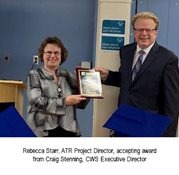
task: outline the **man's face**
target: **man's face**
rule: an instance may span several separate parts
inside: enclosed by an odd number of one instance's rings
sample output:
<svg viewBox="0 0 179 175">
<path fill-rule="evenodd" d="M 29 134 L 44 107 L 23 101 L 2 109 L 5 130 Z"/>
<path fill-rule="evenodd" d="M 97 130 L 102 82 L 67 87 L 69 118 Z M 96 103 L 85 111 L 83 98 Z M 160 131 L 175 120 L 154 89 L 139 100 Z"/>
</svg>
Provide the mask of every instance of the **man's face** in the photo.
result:
<svg viewBox="0 0 179 175">
<path fill-rule="evenodd" d="M 157 35 L 156 25 L 154 21 L 151 19 L 140 18 L 136 20 L 134 24 L 134 34 L 135 42 L 137 42 L 140 48 L 144 49 L 148 47 L 153 43 L 155 42 Z"/>
</svg>

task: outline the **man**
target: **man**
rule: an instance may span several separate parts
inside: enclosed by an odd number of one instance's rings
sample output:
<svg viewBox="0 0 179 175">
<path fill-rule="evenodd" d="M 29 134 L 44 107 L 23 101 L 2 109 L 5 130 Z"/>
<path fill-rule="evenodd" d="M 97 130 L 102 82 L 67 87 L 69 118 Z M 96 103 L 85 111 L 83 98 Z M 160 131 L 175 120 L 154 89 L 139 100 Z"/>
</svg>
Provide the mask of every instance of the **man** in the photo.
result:
<svg viewBox="0 0 179 175">
<path fill-rule="evenodd" d="M 98 67 L 95 69 L 100 71 L 101 77 L 104 84 L 109 85 L 116 86 L 120 87 L 119 104 L 123 103 L 154 113 L 168 116 L 172 119 L 172 123 L 165 132 L 163 136 L 172 137 L 176 136 L 176 132 L 178 120 L 179 110 L 179 78 L 178 59 L 176 55 L 169 50 L 159 45 L 156 41 L 157 33 L 158 33 L 159 21 L 157 17 L 153 13 L 149 12 L 142 12 L 134 15 L 132 22 L 134 33 L 135 42 L 131 44 L 124 46 L 120 48 L 120 53 L 121 65 L 118 72 L 111 71 L 101 67 Z"/>
</svg>

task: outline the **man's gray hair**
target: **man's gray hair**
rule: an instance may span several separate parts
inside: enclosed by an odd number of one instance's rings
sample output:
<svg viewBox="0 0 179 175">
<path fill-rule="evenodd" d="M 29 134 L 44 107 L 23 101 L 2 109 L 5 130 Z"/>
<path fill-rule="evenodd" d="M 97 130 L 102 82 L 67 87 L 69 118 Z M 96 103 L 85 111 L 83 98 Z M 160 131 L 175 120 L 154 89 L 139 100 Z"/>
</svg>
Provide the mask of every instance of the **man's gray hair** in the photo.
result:
<svg viewBox="0 0 179 175">
<path fill-rule="evenodd" d="M 157 16 L 153 13 L 148 11 L 143 11 L 145 12 L 140 12 L 133 16 L 132 23 L 133 29 L 134 27 L 135 21 L 138 19 L 151 19 L 155 22 L 156 26 L 155 29 L 158 30 L 159 24 L 159 20 Z"/>
</svg>

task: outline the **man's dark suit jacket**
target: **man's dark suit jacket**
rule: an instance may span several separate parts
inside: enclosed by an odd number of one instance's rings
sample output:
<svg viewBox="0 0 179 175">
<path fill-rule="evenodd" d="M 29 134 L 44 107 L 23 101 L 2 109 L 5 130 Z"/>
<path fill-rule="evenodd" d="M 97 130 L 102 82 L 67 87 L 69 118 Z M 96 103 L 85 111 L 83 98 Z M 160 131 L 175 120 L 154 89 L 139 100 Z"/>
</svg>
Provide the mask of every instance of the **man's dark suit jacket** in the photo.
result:
<svg viewBox="0 0 179 175">
<path fill-rule="evenodd" d="M 109 85 L 116 86 L 120 87 L 119 104 L 123 103 L 137 107 L 151 112 L 169 116 L 174 120 L 163 136 L 176 136 L 176 132 L 178 120 L 179 110 L 179 78 L 178 59 L 176 55 L 167 49 L 155 43 L 151 49 L 140 69 L 132 83 L 132 67 L 134 55 L 136 48 L 136 42 L 128 45 L 121 47 L 120 52 L 121 65 L 118 72 L 109 71 L 109 74 L 104 84 Z"/>
</svg>

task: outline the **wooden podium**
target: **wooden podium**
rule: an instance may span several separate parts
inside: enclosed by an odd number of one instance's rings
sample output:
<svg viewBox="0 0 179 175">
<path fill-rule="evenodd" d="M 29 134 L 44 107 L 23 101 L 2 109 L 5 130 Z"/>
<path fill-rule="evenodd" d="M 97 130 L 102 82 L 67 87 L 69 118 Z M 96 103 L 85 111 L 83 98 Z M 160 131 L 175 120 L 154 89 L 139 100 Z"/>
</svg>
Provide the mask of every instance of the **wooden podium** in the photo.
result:
<svg viewBox="0 0 179 175">
<path fill-rule="evenodd" d="M 0 103 L 8 103 L 10 102 L 15 104 L 15 107 L 19 113 L 23 116 L 23 91 L 25 87 L 24 83 L 22 82 L 24 81 L 20 81 L 4 80 L 0 80 Z"/>
</svg>

